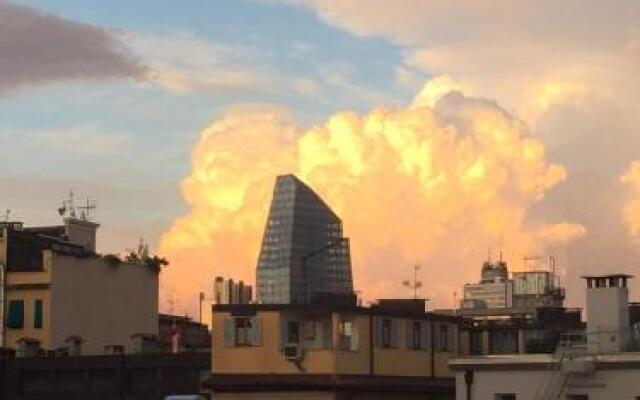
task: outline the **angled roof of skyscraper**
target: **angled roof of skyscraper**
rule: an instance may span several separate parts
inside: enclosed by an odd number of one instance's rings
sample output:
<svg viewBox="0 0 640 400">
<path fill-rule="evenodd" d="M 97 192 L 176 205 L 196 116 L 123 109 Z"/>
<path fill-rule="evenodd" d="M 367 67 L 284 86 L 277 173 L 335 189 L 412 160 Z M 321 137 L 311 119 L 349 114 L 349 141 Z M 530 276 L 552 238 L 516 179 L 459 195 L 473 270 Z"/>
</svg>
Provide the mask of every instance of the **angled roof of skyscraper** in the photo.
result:
<svg viewBox="0 0 640 400">
<path fill-rule="evenodd" d="M 292 174 L 277 176 L 257 267 L 257 280 L 258 302 L 272 304 L 309 303 L 315 293 L 351 293 L 353 289 L 348 239 L 343 237 L 341 220 L 311 188 Z"/>
</svg>

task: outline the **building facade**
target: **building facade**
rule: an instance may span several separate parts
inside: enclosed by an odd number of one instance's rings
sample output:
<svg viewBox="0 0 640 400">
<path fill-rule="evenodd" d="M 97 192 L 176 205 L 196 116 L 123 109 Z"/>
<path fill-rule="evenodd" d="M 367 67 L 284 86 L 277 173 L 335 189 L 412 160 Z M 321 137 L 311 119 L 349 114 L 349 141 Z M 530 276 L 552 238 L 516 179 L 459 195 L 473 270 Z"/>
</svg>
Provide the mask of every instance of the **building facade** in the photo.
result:
<svg viewBox="0 0 640 400">
<path fill-rule="evenodd" d="M 19 353 L 26 348 L 87 354 L 104 354 L 105 348 L 124 352 L 133 351 L 134 343 L 131 336 L 135 334 L 158 335 L 158 270 L 145 265 L 124 262 L 114 256 L 103 256 L 95 253 L 95 236 L 98 225 L 89 221 L 67 217 L 62 226 L 31 228 L 25 228 L 19 223 L 5 223 L 0 226 L 0 264 L 4 272 L 2 285 L 4 317 L 2 327 L 2 346 L 19 349 Z"/>
<path fill-rule="evenodd" d="M 349 245 L 348 239 L 343 236 L 341 220 L 313 190 L 293 175 L 283 175 L 277 177 L 258 261 L 257 270 L 257 302 L 265 304 L 302 304 L 309 303 L 314 295 L 320 293 L 351 293 L 353 289 Z"/>
<path fill-rule="evenodd" d="M 213 325 L 212 376 L 207 385 L 216 398 L 253 399 L 260 393 L 260 399 L 293 398 L 335 399 L 347 391 L 355 400 L 376 393 L 377 398 L 408 398 L 453 399 L 453 375 L 448 366 L 448 361 L 459 353 L 458 330 L 460 318 L 424 313 L 424 302 L 409 300 L 403 305 L 381 301 L 378 305 L 366 308 L 356 306 L 355 302 L 338 304 L 284 305 L 255 304 L 249 305 L 213 305 Z"/>
<path fill-rule="evenodd" d="M 511 315 L 516 314 L 535 316 L 537 309 L 543 307 L 559 308 L 563 307 L 565 296 L 564 288 L 560 287 L 554 272 L 554 258 L 549 258 L 550 269 L 537 269 L 514 272 L 510 275 L 507 264 L 503 261 L 493 262 L 487 261 L 483 264 L 479 283 L 469 283 L 464 285 L 464 295 L 459 312 L 464 315 L 475 317 L 483 315 L 492 316 L 499 314 Z"/>
</svg>

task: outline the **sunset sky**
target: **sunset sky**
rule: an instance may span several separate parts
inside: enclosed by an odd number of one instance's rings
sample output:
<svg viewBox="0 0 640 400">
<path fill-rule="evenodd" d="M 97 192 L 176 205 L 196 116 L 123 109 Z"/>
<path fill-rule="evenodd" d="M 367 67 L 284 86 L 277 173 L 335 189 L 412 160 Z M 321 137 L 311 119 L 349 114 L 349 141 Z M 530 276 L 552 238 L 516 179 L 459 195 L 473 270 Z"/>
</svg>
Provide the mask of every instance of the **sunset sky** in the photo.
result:
<svg viewBox="0 0 640 400">
<path fill-rule="evenodd" d="M 640 2 L 632 0 L 505 1 L 371 0 L 304 0 L 0 1 L 0 209 L 12 209 L 12 217 L 32 225 L 59 223 L 56 208 L 69 191 L 98 201 L 95 219 L 102 224 L 99 246 L 104 252 L 120 252 L 135 246 L 141 236 L 173 263 L 162 277 L 163 307 L 170 292 L 179 311 L 191 312 L 199 290 L 209 291 L 214 274 L 252 280 L 271 190 L 277 174 L 294 172 L 316 189 L 340 215 L 352 244 L 355 284 L 367 298 L 408 295 L 399 282 L 410 276 L 413 263 L 422 264 L 423 294 L 432 298 L 434 307 L 449 307 L 465 282 L 477 280 L 482 260 L 501 251 L 514 270 L 521 268 L 524 255 L 555 255 L 572 306 L 583 303 L 581 274 L 603 272 L 638 272 L 640 260 Z M 640 281 L 633 284 L 632 299 L 640 299 Z"/>
</svg>

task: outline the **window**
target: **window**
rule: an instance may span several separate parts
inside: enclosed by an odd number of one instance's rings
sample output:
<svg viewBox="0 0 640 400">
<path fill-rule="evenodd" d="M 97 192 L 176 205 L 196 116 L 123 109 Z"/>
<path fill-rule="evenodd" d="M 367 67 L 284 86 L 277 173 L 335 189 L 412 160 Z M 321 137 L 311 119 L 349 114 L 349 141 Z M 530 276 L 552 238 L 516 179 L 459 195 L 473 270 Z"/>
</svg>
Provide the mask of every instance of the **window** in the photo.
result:
<svg viewBox="0 0 640 400">
<path fill-rule="evenodd" d="M 249 318 L 237 318 L 234 320 L 235 324 L 235 346 L 246 346 L 250 345 L 249 336 L 249 332 L 251 329 L 251 322 Z"/>
<path fill-rule="evenodd" d="M 11 329 L 22 329 L 24 326 L 24 300 L 10 300 L 8 306 L 8 312 L 7 327 Z"/>
<path fill-rule="evenodd" d="M 259 346 L 261 343 L 262 334 L 261 329 L 261 322 L 259 318 L 239 317 L 225 320 L 224 338 L 225 346 L 230 347 Z"/>
<path fill-rule="evenodd" d="M 478 355 L 483 354 L 484 350 L 484 346 L 483 331 L 470 331 L 470 353 L 473 355 Z"/>
<path fill-rule="evenodd" d="M 517 399 L 516 394 L 512 393 L 497 393 L 499 394 L 495 394 L 494 399 L 497 400 L 515 400 Z"/>
<path fill-rule="evenodd" d="M 376 347 L 387 348 L 398 348 L 398 327 L 399 321 L 388 318 L 376 317 L 374 319 L 374 338 Z M 410 347 L 409 341 L 406 346 Z M 410 330 L 410 326 L 406 328 Z"/>
<path fill-rule="evenodd" d="M 357 328 L 354 322 L 349 320 L 339 321 L 339 346 L 340 350 L 344 350 L 357 351 L 359 343 L 358 340 L 358 333 Z"/>
<path fill-rule="evenodd" d="M 393 325 L 392 320 L 388 319 L 383 319 L 382 322 L 382 347 L 392 347 L 392 333 Z"/>
<path fill-rule="evenodd" d="M 287 344 L 298 344 L 300 341 L 300 325 L 298 321 L 287 321 Z"/>
<path fill-rule="evenodd" d="M 34 303 L 34 328 L 37 329 L 41 329 L 43 326 L 43 301 L 40 299 L 36 299 Z"/>
<path fill-rule="evenodd" d="M 406 326 L 406 348 L 413 350 L 428 350 L 430 345 L 430 328 L 429 324 L 425 321 L 407 321 Z"/>
<path fill-rule="evenodd" d="M 449 328 L 446 324 L 441 324 L 439 330 L 439 335 L 438 350 L 443 351 L 449 350 L 449 342 L 448 338 L 449 334 Z"/>
<path fill-rule="evenodd" d="M 316 338 L 316 321 L 304 321 L 303 324 L 303 339 L 307 341 L 314 341 Z"/>
</svg>

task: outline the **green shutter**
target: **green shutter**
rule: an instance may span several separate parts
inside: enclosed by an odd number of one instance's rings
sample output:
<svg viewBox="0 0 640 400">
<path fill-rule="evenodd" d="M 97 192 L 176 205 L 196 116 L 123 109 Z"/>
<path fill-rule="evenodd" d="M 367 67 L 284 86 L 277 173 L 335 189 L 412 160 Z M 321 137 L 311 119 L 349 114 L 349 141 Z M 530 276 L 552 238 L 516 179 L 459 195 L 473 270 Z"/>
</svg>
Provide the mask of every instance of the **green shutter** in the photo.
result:
<svg viewBox="0 0 640 400">
<path fill-rule="evenodd" d="M 22 329 L 24 325 L 24 300 L 10 300 L 9 303 L 8 315 L 7 324 L 8 328 L 13 329 Z"/>
<path fill-rule="evenodd" d="M 41 299 L 37 299 L 34 303 L 34 328 L 37 329 L 41 329 L 43 326 L 43 302 Z"/>
<path fill-rule="evenodd" d="M 235 320 L 233 319 L 225 319 L 224 322 L 224 341 L 225 347 L 234 347 L 235 345 L 236 338 L 235 337 Z"/>
</svg>

